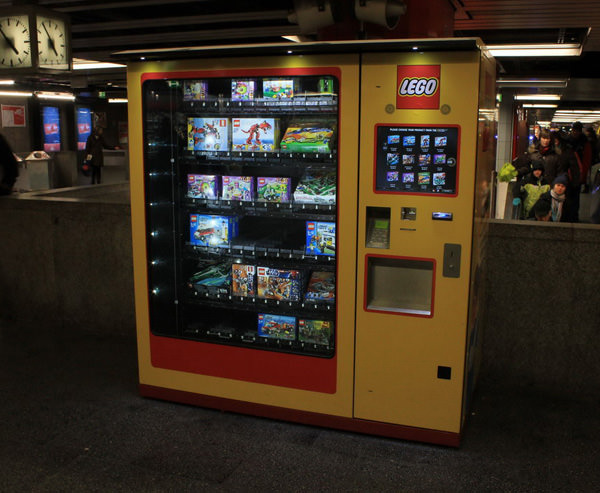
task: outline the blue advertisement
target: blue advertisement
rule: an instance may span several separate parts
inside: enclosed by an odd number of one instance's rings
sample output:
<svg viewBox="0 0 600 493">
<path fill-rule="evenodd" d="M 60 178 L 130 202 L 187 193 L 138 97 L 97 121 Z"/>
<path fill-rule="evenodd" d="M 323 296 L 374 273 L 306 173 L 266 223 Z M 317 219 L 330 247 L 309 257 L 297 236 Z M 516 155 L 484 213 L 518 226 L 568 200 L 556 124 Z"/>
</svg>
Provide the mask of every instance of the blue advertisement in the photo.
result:
<svg viewBox="0 0 600 493">
<path fill-rule="evenodd" d="M 87 140 L 91 134 L 92 128 L 92 117 L 91 112 L 89 108 L 79 107 L 81 108 L 77 108 L 76 114 L 77 134 L 77 150 L 85 150 Z"/>
<path fill-rule="evenodd" d="M 61 144 L 60 135 L 60 120 L 58 107 L 45 106 L 42 110 L 44 141 L 44 151 L 49 152 L 56 152 L 60 151 Z"/>
</svg>

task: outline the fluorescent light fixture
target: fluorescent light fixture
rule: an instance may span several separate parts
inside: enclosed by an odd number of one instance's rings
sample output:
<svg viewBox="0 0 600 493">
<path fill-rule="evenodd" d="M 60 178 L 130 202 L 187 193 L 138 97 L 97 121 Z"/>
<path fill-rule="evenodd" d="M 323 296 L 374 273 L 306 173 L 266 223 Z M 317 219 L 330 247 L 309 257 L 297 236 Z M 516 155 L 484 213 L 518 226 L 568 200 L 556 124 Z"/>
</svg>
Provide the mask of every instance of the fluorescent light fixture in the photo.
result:
<svg viewBox="0 0 600 493">
<path fill-rule="evenodd" d="M 559 106 L 556 104 L 528 104 L 526 103 L 522 105 L 525 108 L 556 108 Z"/>
<path fill-rule="evenodd" d="M 557 110 L 554 114 L 552 121 L 554 122 L 567 123 L 571 124 L 575 121 L 579 121 L 583 123 L 592 123 L 600 121 L 600 110 L 566 110 Z"/>
<path fill-rule="evenodd" d="M 13 91 L 0 91 L 0 96 L 19 97 L 29 97 L 33 96 L 33 92 Z"/>
<path fill-rule="evenodd" d="M 57 92 L 50 92 L 40 91 L 35 93 L 36 96 L 41 99 L 65 100 L 75 101 L 75 95 L 71 93 Z"/>
<path fill-rule="evenodd" d="M 537 79 L 533 78 L 511 79 L 503 79 L 501 78 L 496 80 L 497 87 L 524 87 L 563 88 L 567 86 L 568 79 Z"/>
<path fill-rule="evenodd" d="M 101 69 L 122 68 L 126 68 L 126 65 L 108 62 L 101 62 L 93 60 L 89 60 L 74 58 L 73 61 L 73 70 L 92 70 Z"/>
<path fill-rule="evenodd" d="M 299 36 L 295 35 L 286 35 L 281 37 L 283 38 L 293 42 L 298 43 L 302 42 L 301 38 Z"/>
<path fill-rule="evenodd" d="M 551 57 L 580 56 L 582 49 L 581 44 L 576 43 L 574 44 L 526 44 L 504 45 L 488 45 L 487 47 L 493 57 Z"/>
<path fill-rule="evenodd" d="M 109 98 L 108 101 L 108 103 L 127 103 L 129 99 L 125 98 Z"/>
<path fill-rule="evenodd" d="M 515 100 L 538 101 L 557 101 L 561 99 L 561 95 L 557 94 L 518 94 L 514 96 Z"/>
<path fill-rule="evenodd" d="M 15 83 L 15 81 L 13 80 L 0 80 L 0 85 L 14 85 Z"/>
</svg>

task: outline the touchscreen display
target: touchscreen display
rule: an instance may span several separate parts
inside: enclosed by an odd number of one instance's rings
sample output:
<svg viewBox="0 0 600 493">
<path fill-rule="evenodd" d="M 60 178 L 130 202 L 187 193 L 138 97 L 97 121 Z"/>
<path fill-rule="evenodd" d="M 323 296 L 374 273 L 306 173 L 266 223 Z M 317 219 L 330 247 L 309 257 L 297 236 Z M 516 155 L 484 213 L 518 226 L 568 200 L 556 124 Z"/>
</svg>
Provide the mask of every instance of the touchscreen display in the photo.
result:
<svg viewBox="0 0 600 493">
<path fill-rule="evenodd" d="M 376 137 L 376 191 L 421 194 L 434 194 L 457 195 L 457 189 L 459 127 L 428 127 L 378 125 Z"/>
</svg>

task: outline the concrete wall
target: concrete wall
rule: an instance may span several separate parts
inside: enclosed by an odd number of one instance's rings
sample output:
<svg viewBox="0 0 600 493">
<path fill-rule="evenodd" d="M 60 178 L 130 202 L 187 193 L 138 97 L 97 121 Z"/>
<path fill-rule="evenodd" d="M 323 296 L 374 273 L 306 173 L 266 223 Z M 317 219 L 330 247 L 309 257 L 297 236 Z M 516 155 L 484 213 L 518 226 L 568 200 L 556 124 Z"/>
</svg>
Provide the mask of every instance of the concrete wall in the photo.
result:
<svg viewBox="0 0 600 493">
<path fill-rule="evenodd" d="M 560 389 L 564 392 L 597 394 L 600 389 L 600 375 L 598 361 L 600 354 L 600 304 L 597 297 L 600 290 L 600 225 L 538 223 L 527 221 L 495 221 L 491 222 L 487 248 L 487 322 L 485 326 L 483 349 L 482 376 L 496 380 L 499 384 L 519 382 L 537 389 Z"/>
<path fill-rule="evenodd" d="M 537 389 L 596 395 L 600 389 L 600 374 L 597 370 L 600 351 L 600 304 L 596 298 L 600 285 L 600 226 L 503 221 L 492 220 L 486 250 L 487 313 L 484 323 L 481 377 L 501 385 L 522 384 Z M 37 330 L 46 330 L 56 326 L 76 327 L 86 331 L 135 334 L 130 216 L 127 184 L 94 186 L 55 192 L 40 198 L 0 198 L 0 317 Z"/>
<path fill-rule="evenodd" d="M 107 193 L 112 186 L 87 187 L 88 197 L 80 199 L 55 195 L 50 197 L 19 196 L 24 198 L 0 197 L 0 319 L 8 319 L 17 324 L 42 330 L 63 326 L 77 327 L 84 331 L 107 331 L 133 334 L 135 329 L 130 212 L 127 193 L 124 200 L 113 200 L 115 192 Z"/>
</svg>

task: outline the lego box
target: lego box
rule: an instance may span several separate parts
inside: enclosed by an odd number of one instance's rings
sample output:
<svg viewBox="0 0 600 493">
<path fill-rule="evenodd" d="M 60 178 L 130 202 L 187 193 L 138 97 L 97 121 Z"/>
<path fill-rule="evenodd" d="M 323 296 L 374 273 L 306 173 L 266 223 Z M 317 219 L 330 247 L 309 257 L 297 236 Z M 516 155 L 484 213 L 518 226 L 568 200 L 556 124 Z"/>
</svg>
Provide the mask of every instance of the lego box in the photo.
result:
<svg viewBox="0 0 600 493">
<path fill-rule="evenodd" d="M 298 338 L 300 342 L 317 344 L 322 345 L 326 345 L 328 346 L 332 344 L 333 338 L 334 325 L 332 321 L 300 319 L 298 321 Z"/>
<path fill-rule="evenodd" d="M 257 177 L 257 197 L 259 201 L 278 203 L 290 202 L 290 178 L 286 177 Z"/>
<path fill-rule="evenodd" d="M 238 222 L 237 217 L 233 216 L 205 215 L 201 214 L 190 214 L 190 240 L 193 245 L 201 246 L 224 247 L 229 246 L 232 239 L 238 236 Z"/>
<path fill-rule="evenodd" d="M 202 294 L 228 294 L 231 282 L 231 269 L 229 261 L 222 263 L 209 265 L 192 275 L 188 283 L 193 289 Z"/>
<path fill-rule="evenodd" d="M 329 173 L 307 173 L 303 175 L 293 195 L 295 202 L 301 203 L 328 204 L 332 205 L 336 204 L 336 172 Z"/>
<path fill-rule="evenodd" d="M 232 264 L 231 268 L 232 290 L 232 295 L 239 296 L 256 296 L 255 283 L 255 272 L 256 270 L 254 265 Z"/>
<path fill-rule="evenodd" d="M 276 151 L 278 147 L 279 125 L 279 119 L 273 118 L 234 118 L 232 121 L 232 151 L 239 151 L 271 152 Z"/>
<path fill-rule="evenodd" d="M 303 288 L 303 279 L 302 272 L 297 270 L 284 270 L 258 266 L 257 269 L 257 292 L 258 298 L 285 301 L 300 301 Z"/>
<path fill-rule="evenodd" d="M 331 301 L 335 300 L 335 274 L 332 272 L 325 272 L 313 271 L 309 280 L 305 294 L 305 301 Z"/>
<path fill-rule="evenodd" d="M 333 140 L 335 128 L 335 124 L 331 122 L 296 122 L 289 125 L 281 141 L 281 150 L 288 152 L 313 153 L 317 153 L 321 152 L 326 153 L 332 152 L 333 148 Z"/>
<path fill-rule="evenodd" d="M 187 122 L 188 140 L 187 149 L 194 151 L 229 151 L 229 118 L 188 118 Z"/>
<path fill-rule="evenodd" d="M 336 223 L 334 222 L 306 221 L 306 254 L 313 255 L 322 255 L 331 256 L 335 255 L 336 249 Z"/>
<path fill-rule="evenodd" d="M 253 100 L 255 96 L 255 92 L 256 84 L 254 80 L 232 80 L 231 87 L 231 99 L 235 101 L 244 101 Z"/>
<path fill-rule="evenodd" d="M 191 198 L 214 199 L 218 199 L 218 176 L 214 175 L 209 175 L 187 174 L 187 196 Z"/>
<path fill-rule="evenodd" d="M 243 201 L 250 201 L 254 200 L 254 179 L 250 176 L 222 176 L 222 197 L 224 200 Z"/>
<path fill-rule="evenodd" d="M 294 96 L 294 80 L 272 80 L 264 79 L 263 82 L 263 98 L 274 99 L 288 99 Z"/>
<path fill-rule="evenodd" d="M 185 80 L 184 83 L 184 90 L 183 101 L 202 101 L 208 99 L 208 82 L 201 80 Z"/>
<path fill-rule="evenodd" d="M 285 316 L 262 313 L 258 313 L 258 336 L 265 337 L 289 340 L 294 340 L 296 336 L 296 318 L 292 316 Z"/>
</svg>

